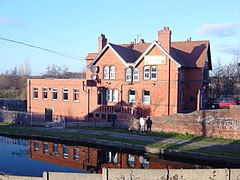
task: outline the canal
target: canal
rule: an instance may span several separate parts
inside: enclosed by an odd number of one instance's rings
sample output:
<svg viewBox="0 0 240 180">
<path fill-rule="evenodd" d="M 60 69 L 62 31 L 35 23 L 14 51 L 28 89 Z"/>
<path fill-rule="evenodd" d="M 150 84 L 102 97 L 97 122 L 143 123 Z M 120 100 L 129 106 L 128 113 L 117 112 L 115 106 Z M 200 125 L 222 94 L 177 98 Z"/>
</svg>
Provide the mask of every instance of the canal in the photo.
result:
<svg viewBox="0 0 240 180">
<path fill-rule="evenodd" d="M 25 176 L 37 176 L 41 177 L 44 171 L 57 172 L 67 172 L 90 173 L 101 173 L 103 167 L 110 168 L 134 168 L 145 169 L 182 168 L 204 168 L 221 167 L 225 165 L 209 164 L 211 163 L 203 162 L 185 161 L 182 159 L 174 159 L 167 157 L 152 156 L 147 154 L 142 154 L 138 152 L 130 152 L 123 149 L 116 149 L 105 147 L 100 147 L 92 145 L 80 144 L 69 144 L 65 142 L 57 142 L 46 140 L 48 141 L 37 139 L 22 139 L 10 137 L 0 136 L 0 174 L 7 174 Z"/>
</svg>

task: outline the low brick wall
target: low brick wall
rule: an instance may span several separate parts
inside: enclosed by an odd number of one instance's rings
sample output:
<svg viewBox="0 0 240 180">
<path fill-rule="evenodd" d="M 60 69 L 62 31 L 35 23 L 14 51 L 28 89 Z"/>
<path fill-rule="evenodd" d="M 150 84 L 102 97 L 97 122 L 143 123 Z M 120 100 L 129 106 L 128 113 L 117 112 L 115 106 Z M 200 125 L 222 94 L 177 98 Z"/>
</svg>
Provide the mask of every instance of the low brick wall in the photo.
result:
<svg viewBox="0 0 240 180">
<path fill-rule="evenodd" d="M 186 114 L 178 114 L 167 116 L 151 117 L 153 121 L 153 125 L 152 130 L 158 132 L 172 132 L 185 134 L 184 133 L 192 134 L 198 136 L 216 137 L 236 139 L 240 139 L 240 106 L 231 106 L 231 108 L 222 110 L 223 109 L 215 110 L 204 110 L 192 113 Z"/>
<path fill-rule="evenodd" d="M 81 179 L 90 180 L 103 180 L 124 179 L 128 179 L 151 180 L 149 179 L 174 180 L 180 179 L 189 180 L 194 180 L 198 179 L 207 180 L 211 179 L 222 180 L 235 180 L 240 179 L 240 169 L 226 169 L 228 168 L 222 169 L 122 169 L 106 168 L 102 168 L 102 174 L 93 174 L 71 173 L 47 172 L 43 172 L 43 177 L 35 177 L 13 176 L 8 175 L 6 176 L 0 175 L 0 179 L 5 180 L 44 180 L 53 180 L 66 179 L 77 180 Z"/>
</svg>

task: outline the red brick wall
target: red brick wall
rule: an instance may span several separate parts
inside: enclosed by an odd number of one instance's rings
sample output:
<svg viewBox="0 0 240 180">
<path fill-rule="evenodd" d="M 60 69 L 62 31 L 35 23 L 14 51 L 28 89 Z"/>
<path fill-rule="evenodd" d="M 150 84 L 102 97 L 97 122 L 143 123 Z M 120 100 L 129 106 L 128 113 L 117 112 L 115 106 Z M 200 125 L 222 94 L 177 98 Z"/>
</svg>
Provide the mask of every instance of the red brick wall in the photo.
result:
<svg viewBox="0 0 240 180">
<path fill-rule="evenodd" d="M 87 94 L 84 90 L 86 90 L 86 86 L 83 91 L 83 85 L 84 80 L 64 79 L 30 79 L 32 80 L 28 80 L 27 91 L 28 89 L 27 95 L 28 105 L 27 103 L 28 112 L 32 112 L 35 114 L 45 115 L 45 108 L 53 108 L 53 116 L 60 116 L 60 115 L 79 119 L 83 119 L 83 118 L 87 113 L 87 98 L 86 94 Z M 79 101 L 73 101 L 73 89 L 78 87 L 79 91 Z M 53 88 L 57 88 L 58 92 L 58 99 L 53 101 L 52 96 L 52 90 Z M 63 100 L 63 88 L 68 88 L 68 100 L 66 101 Z M 42 88 L 47 88 L 48 96 L 47 100 L 43 99 L 43 97 Z M 33 93 L 33 88 L 38 88 L 38 98 L 34 100 Z"/>
<path fill-rule="evenodd" d="M 195 135 L 200 136 L 215 137 L 219 137 L 235 139 L 240 139 L 240 112 L 239 110 L 240 106 L 231 106 L 230 110 L 215 110 L 201 111 L 188 114 L 178 114 L 167 116 L 164 115 L 160 117 L 152 117 L 153 123 L 153 131 L 162 132 L 160 131 L 167 132 L 172 132 L 184 134 L 186 133 Z"/>
</svg>

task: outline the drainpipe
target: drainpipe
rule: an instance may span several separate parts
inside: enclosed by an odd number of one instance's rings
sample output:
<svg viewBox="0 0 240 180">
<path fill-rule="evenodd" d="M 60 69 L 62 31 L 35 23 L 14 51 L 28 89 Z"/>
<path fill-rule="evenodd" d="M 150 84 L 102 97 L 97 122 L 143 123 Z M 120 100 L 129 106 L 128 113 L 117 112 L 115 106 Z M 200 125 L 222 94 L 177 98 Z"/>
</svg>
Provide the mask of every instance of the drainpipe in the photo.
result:
<svg viewBox="0 0 240 180">
<path fill-rule="evenodd" d="M 169 94 L 171 94 L 170 87 L 171 89 L 170 85 L 171 79 L 170 81 L 171 75 L 171 62 L 169 58 L 169 70 L 168 74 L 169 72 L 168 77 L 168 103 L 167 110 L 167 114 L 170 115 L 170 99 L 171 95 Z"/>
<path fill-rule="evenodd" d="M 28 103 L 29 107 L 28 106 L 30 113 L 32 113 L 31 106 L 31 100 L 32 102 L 31 95 L 31 80 L 29 80 L 29 90 L 28 88 L 29 94 L 29 105 Z"/>
</svg>

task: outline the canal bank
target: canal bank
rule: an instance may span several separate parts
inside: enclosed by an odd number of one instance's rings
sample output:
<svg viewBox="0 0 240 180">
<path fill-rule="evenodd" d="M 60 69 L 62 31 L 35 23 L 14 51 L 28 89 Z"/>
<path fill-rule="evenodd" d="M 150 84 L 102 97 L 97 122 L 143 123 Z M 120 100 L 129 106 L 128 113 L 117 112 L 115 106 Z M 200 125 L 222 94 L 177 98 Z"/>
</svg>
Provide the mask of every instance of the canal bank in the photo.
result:
<svg viewBox="0 0 240 180">
<path fill-rule="evenodd" d="M 18 136 L 32 138 L 37 138 L 62 141 L 67 142 L 79 143 L 79 142 L 111 147 L 117 148 L 128 149 L 128 150 L 168 156 L 178 157 L 188 159 L 214 162 L 223 164 L 227 167 L 240 167 L 240 153 L 239 155 L 240 144 L 235 142 L 236 143 L 220 143 L 206 142 L 201 140 L 201 138 L 196 138 L 193 140 L 181 140 L 173 138 L 154 137 L 147 133 L 142 135 L 141 135 L 136 132 L 125 132 L 127 133 L 119 132 L 115 132 L 104 130 L 78 129 L 47 128 L 40 127 L 18 126 L 0 126 L 0 134 L 4 135 L 13 136 Z"/>
</svg>

